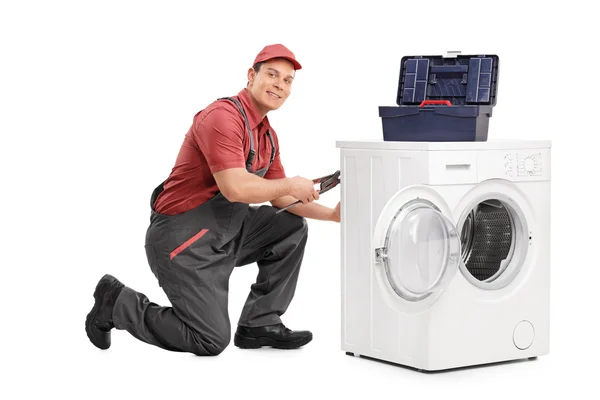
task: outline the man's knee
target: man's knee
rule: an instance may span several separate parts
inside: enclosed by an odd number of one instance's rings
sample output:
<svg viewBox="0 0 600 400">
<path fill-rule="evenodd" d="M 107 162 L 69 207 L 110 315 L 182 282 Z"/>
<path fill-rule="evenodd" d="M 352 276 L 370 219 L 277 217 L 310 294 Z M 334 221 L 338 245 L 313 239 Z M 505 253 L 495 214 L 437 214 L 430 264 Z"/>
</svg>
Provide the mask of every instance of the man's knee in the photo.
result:
<svg viewBox="0 0 600 400">
<path fill-rule="evenodd" d="M 210 355 L 215 356 L 216 356 L 222 353 L 228 346 L 230 342 L 230 339 L 229 334 L 227 338 L 220 338 L 215 341 L 206 347 Z"/>
<path fill-rule="evenodd" d="M 289 214 L 291 218 L 290 225 L 294 227 L 294 231 L 299 232 L 303 234 L 307 234 L 308 230 L 308 222 L 306 218 L 302 217 L 293 214 Z"/>
<path fill-rule="evenodd" d="M 222 353 L 228 346 L 231 340 L 231 333 L 227 330 L 223 330 L 217 334 L 220 336 L 215 336 L 211 335 L 211 337 L 196 335 L 195 339 L 195 347 L 192 352 L 197 355 L 208 356 L 216 356 Z"/>
<path fill-rule="evenodd" d="M 307 233 L 308 231 L 308 222 L 306 218 L 302 217 L 301 220 L 301 222 L 299 230 L 304 233 Z"/>
</svg>

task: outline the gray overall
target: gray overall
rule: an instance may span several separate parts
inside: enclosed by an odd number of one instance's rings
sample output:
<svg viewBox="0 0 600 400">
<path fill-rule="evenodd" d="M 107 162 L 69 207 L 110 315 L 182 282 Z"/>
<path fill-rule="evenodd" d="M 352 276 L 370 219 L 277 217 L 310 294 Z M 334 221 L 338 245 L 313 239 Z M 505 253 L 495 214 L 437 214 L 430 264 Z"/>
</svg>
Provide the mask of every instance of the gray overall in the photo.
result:
<svg viewBox="0 0 600 400">
<path fill-rule="evenodd" d="M 242 326 L 253 327 L 277 324 L 293 298 L 307 239 L 307 225 L 305 219 L 287 212 L 276 214 L 277 209 L 265 205 L 258 207 L 238 202 L 229 202 L 220 192 L 204 204 L 184 213 L 172 216 L 156 213 L 153 204 L 163 189 L 162 183 L 154 191 L 151 198 L 151 222 L 147 231 L 145 248 L 150 267 L 171 303 L 172 307 L 163 307 L 152 302 L 143 294 L 126 286 L 117 299 L 113 313 L 113 321 L 117 329 L 126 330 L 139 340 L 172 351 L 190 352 L 199 355 L 217 355 L 227 347 L 231 338 L 231 327 L 228 311 L 228 298 L 229 278 L 234 268 L 256 262 L 259 270 L 256 282 L 252 285 L 238 323 Z M 251 129 L 241 104 L 235 98 L 224 98 L 235 103 L 245 119 L 251 142 L 251 150 L 245 167 L 250 173 L 255 153 Z M 267 131 L 272 149 L 269 167 L 274 160 L 276 150 L 271 134 Z M 263 177 L 268 167 L 253 173 Z"/>
</svg>

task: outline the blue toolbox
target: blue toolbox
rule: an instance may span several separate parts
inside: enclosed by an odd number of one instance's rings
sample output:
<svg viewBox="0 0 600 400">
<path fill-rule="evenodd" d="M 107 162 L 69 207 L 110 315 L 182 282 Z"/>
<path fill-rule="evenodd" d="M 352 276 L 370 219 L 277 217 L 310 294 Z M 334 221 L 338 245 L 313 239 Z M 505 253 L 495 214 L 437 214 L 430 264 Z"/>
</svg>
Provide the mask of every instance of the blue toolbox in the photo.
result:
<svg viewBox="0 0 600 400">
<path fill-rule="evenodd" d="M 495 55 L 482 55 L 472 56 L 456 54 L 445 56 L 406 56 L 402 58 L 398 85 L 397 106 L 379 106 L 379 115 L 382 120 L 384 141 L 486 141 L 492 110 L 496 103 L 498 82 L 499 58 Z"/>
</svg>

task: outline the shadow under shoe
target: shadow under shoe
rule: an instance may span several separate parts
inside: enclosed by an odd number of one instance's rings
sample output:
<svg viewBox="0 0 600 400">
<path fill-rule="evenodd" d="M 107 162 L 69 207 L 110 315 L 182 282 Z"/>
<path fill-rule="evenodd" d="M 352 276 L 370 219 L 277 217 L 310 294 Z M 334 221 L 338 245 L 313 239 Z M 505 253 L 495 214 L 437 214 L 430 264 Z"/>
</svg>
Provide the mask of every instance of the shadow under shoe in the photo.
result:
<svg viewBox="0 0 600 400">
<path fill-rule="evenodd" d="M 112 318 L 112 314 L 116 300 L 124 287 L 124 285 L 113 276 L 106 274 L 101 278 L 96 287 L 94 294 L 95 303 L 92 309 L 86 319 L 86 333 L 91 342 L 97 347 L 104 350 L 109 348 L 111 344 L 111 335 L 110 330 L 115 327 Z"/>
<path fill-rule="evenodd" d="M 295 349 L 305 345 L 311 341 L 313 337 L 311 331 L 293 331 L 281 324 L 258 327 L 248 327 L 238 326 L 237 330 L 234 337 L 234 343 L 237 347 L 247 349 L 256 349 L 265 346 L 281 349 Z"/>
</svg>

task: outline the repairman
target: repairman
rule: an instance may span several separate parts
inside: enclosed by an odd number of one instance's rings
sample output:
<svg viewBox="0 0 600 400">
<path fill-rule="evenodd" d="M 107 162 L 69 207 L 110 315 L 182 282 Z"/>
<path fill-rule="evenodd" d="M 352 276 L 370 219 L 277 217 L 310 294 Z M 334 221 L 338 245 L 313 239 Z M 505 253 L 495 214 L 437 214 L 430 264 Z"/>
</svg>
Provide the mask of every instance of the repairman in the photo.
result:
<svg viewBox="0 0 600 400">
<path fill-rule="evenodd" d="M 228 311 L 228 292 L 230 275 L 235 267 L 255 263 L 258 267 L 257 280 L 252 285 L 237 325 L 233 343 L 240 348 L 258 348 L 265 346 L 288 349 L 301 347 L 312 340 L 312 332 L 290 330 L 280 321 L 294 295 L 307 239 L 307 218 L 340 222 L 340 203 L 334 209 L 312 202 L 319 199 L 319 191 L 314 188 L 315 181 L 301 177 L 287 178 L 280 157 L 278 138 L 267 117 L 268 112 L 279 109 L 290 95 L 296 73 L 301 67 L 294 54 L 282 44 L 267 45 L 256 57 L 247 74 L 247 85 L 235 96 L 218 99 L 194 116 L 192 125 L 186 135 L 171 173 L 152 193 L 150 224 L 147 230 L 145 246 L 149 266 L 171 303 L 170 307 L 160 306 L 108 274 L 101 278 L 94 292 L 95 304 L 86 319 L 86 332 L 92 343 L 101 350 L 110 348 L 112 328 L 126 330 L 137 339 L 170 351 L 189 352 L 198 355 L 218 355 L 229 345 L 231 337 L 231 326 Z M 298 201 L 302 202 L 282 212 L 276 212 Z M 271 205 L 251 206 L 267 202 Z"/>
</svg>

